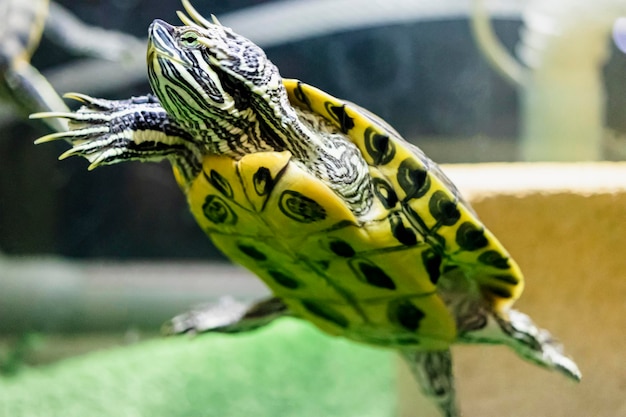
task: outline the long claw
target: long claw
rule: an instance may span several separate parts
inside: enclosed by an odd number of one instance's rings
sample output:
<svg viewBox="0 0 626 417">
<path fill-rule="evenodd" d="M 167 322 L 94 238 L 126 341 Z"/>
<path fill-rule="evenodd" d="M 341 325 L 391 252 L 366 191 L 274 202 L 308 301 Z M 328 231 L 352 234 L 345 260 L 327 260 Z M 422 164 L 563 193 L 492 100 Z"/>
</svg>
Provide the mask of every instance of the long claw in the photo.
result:
<svg viewBox="0 0 626 417">
<path fill-rule="evenodd" d="M 95 158 L 87 157 L 87 158 L 91 164 L 89 165 L 88 170 L 92 170 L 103 164 L 106 160 L 110 160 L 113 156 L 118 155 L 122 152 L 120 149 L 111 148 L 97 154 Z"/>
<path fill-rule="evenodd" d="M 581 372 L 575 362 L 567 356 L 563 355 L 559 348 L 560 346 L 552 344 L 547 344 L 543 346 L 544 359 L 546 363 L 551 363 L 553 368 L 567 377 L 576 382 L 580 382 L 582 376 Z"/>
<path fill-rule="evenodd" d="M 74 156 L 81 156 L 89 161 L 89 171 L 97 167 L 132 160 L 150 160 L 159 161 L 169 157 L 172 151 L 169 146 L 173 144 L 187 146 L 190 138 L 182 129 L 169 120 L 166 112 L 155 97 L 150 95 L 135 97 L 125 100 L 111 100 L 95 98 L 79 93 L 67 93 L 65 97 L 77 100 L 83 103 L 80 109 L 73 113 L 67 112 L 46 112 L 34 114 L 30 118 L 56 118 L 63 121 L 69 120 L 68 131 L 51 133 L 36 140 L 35 145 L 61 139 L 67 141 L 72 147 L 59 156 L 61 160 Z M 167 146 L 141 145 L 146 141 L 161 143 Z M 180 137 L 176 132 L 182 132 Z"/>
<path fill-rule="evenodd" d="M 200 27 L 197 23 L 192 20 L 186 15 L 182 12 L 180 11 L 176 11 L 176 14 L 183 24 L 187 26 Z"/>
<path fill-rule="evenodd" d="M 85 94 L 73 92 L 68 92 L 63 95 L 64 98 L 66 98 L 78 101 L 86 104 L 94 102 L 95 100 L 97 100 L 92 97 Z"/>
<path fill-rule="evenodd" d="M 67 138 L 68 134 L 68 132 L 55 132 L 57 133 L 52 133 L 39 138 L 33 142 L 36 144 L 36 145 L 53 141 Z"/>
<path fill-rule="evenodd" d="M 223 26 L 216 16 L 213 14 L 211 14 L 211 18 L 214 24 L 218 26 Z"/>
<path fill-rule="evenodd" d="M 182 3 L 185 10 L 189 15 L 197 24 L 206 28 L 209 28 L 213 25 L 208 21 L 199 13 L 197 11 L 191 4 L 189 0 L 182 0 Z"/>
<path fill-rule="evenodd" d="M 103 125 L 102 127 L 77 130 L 53 133 L 46 135 L 38 139 L 33 143 L 39 144 L 61 139 L 65 139 L 71 141 L 78 139 L 84 139 L 90 136 L 98 134 L 102 134 L 108 132 L 109 128 Z"/>
<path fill-rule="evenodd" d="M 80 153 L 78 150 L 77 152 L 77 148 L 70 148 L 70 149 L 62 153 L 58 158 L 58 160 L 63 160 L 75 155 L 79 155 Z"/>
<path fill-rule="evenodd" d="M 76 120 L 79 119 L 78 114 L 70 112 L 40 112 L 38 113 L 34 113 L 29 115 L 29 119 L 34 119 L 55 118 L 60 118 Z"/>
<path fill-rule="evenodd" d="M 81 103 L 87 107 L 91 110 L 95 109 L 100 110 L 111 110 L 115 108 L 115 101 L 107 100 L 108 99 L 95 98 L 85 94 L 72 92 L 66 93 L 63 97 L 77 101 Z"/>
</svg>

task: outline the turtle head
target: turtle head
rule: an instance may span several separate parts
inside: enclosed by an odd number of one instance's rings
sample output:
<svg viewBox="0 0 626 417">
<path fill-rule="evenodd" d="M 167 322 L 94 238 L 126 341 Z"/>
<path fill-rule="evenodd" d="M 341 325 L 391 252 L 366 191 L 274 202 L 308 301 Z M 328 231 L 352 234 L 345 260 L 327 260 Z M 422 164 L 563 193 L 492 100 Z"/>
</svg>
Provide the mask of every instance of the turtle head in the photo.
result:
<svg viewBox="0 0 626 417">
<path fill-rule="evenodd" d="M 269 117 L 281 116 L 289 105 L 285 89 L 278 70 L 268 59 L 262 49 L 246 38 L 221 25 L 216 19 L 210 22 L 197 13 L 187 1 L 182 1 L 191 18 L 178 13 L 185 26 L 174 26 L 157 19 L 150 25 L 147 56 L 149 79 L 152 89 L 170 116 L 191 131 L 211 130 L 215 125 L 212 121 L 219 121 L 220 126 L 228 128 L 229 121 L 234 126 L 241 126 L 241 119 L 252 120 L 260 110 L 267 112 Z M 233 119 L 239 119 L 236 124 Z"/>
</svg>

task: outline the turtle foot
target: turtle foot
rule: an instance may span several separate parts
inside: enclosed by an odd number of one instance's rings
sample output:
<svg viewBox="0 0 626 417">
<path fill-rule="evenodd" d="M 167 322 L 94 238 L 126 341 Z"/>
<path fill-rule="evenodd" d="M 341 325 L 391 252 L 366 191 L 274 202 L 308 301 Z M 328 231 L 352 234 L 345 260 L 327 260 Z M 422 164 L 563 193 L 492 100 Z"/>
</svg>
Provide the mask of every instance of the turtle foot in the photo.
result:
<svg viewBox="0 0 626 417">
<path fill-rule="evenodd" d="M 245 314 L 246 310 L 246 305 L 237 301 L 231 297 L 222 297 L 215 303 L 209 303 L 198 306 L 186 312 L 176 316 L 163 324 L 162 329 L 162 333 L 168 335 L 183 334 L 188 333 L 192 334 L 213 331 L 219 331 L 240 321 Z"/>
<path fill-rule="evenodd" d="M 63 159 L 72 156 L 82 156 L 90 162 L 89 169 L 131 160 L 152 161 L 159 161 L 171 156 L 175 149 L 183 155 L 194 153 L 195 148 L 188 133 L 184 131 L 170 119 L 155 97 L 151 95 L 136 97 L 126 100 L 110 100 L 95 98 L 80 93 L 69 93 L 64 96 L 79 101 L 84 105 L 76 112 L 46 112 L 31 114 L 30 118 L 47 120 L 62 119 L 67 121 L 69 130 L 49 134 L 36 140 L 35 145 L 56 140 L 65 140 L 73 146 L 58 158 Z M 161 145 L 167 143 L 167 148 Z"/>
<path fill-rule="evenodd" d="M 508 343 L 522 357 L 541 366 L 555 370 L 575 381 L 580 381 L 582 376 L 578 367 L 574 361 L 563 353 L 563 345 L 557 340 L 546 330 L 537 327 L 527 315 L 515 310 L 508 311 L 508 320 L 497 318 L 499 324 L 502 329 L 510 338 Z"/>
<path fill-rule="evenodd" d="M 422 392 L 427 399 L 437 407 L 442 417 L 459 417 L 460 415 L 457 408 L 454 381 L 452 370 L 452 360 L 450 350 L 436 351 L 420 351 L 409 349 L 399 351 L 406 361 L 413 375 L 419 384 Z"/>
<path fill-rule="evenodd" d="M 539 366 L 556 371 L 575 381 L 580 381 L 581 373 L 575 362 L 563 353 L 563 346 L 548 331 L 540 328 L 525 314 L 515 310 L 509 310 L 502 313 L 483 311 L 484 320 L 479 327 L 464 331 L 459 336 L 459 341 L 465 343 L 502 344 L 510 346 L 520 357 Z"/>
<path fill-rule="evenodd" d="M 253 330 L 268 324 L 275 319 L 288 313 L 285 304 L 279 298 L 270 298 L 253 304 L 241 303 L 230 297 L 222 297 L 215 303 L 203 305 L 175 317 L 164 324 L 162 328 L 163 333 L 169 335 L 188 333 L 218 332 L 227 333 L 233 333 Z"/>
</svg>

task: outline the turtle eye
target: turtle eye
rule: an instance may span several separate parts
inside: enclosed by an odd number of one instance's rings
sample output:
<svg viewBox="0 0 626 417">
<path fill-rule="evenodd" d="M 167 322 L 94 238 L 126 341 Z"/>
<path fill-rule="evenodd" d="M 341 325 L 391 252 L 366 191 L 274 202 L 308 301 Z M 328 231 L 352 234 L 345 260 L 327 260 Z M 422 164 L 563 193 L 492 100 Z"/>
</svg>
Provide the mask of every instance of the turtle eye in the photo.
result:
<svg viewBox="0 0 626 417">
<path fill-rule="evenodd" d="M 188 47 L 195 47 L 199 46 L 198 37 L 197 33 L 190 31 L 188 31 L 183 33 L 180 37 L 180 41 L 183 46 Z"/>
</svg>

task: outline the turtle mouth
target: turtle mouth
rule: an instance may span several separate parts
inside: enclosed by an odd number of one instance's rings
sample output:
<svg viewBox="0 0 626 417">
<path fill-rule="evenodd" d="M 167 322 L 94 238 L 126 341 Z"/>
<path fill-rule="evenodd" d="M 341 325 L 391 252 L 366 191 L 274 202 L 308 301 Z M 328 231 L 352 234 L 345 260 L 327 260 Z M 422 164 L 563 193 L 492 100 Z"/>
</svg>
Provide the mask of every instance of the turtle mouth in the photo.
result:
<svg viewBox="0 0 626 417">
<path fill-rule="evenodd" d="M 174 44 L 174 40 L 175 28 L 171 25 L 164 21 L 160 19 L 155 19 L 149 27 L 148 32 L 148 38 L 149 42 L 157 48 L 166 50 L 171 48 Z"/>
<path fill-rule="evenodd" d="M 154 62 L 155 60 L 161 63 L 168 62 L 173 62 L 182 66 L 187 67 L 193 66 L 191 64 L 179 58 L 179 57 L 160 50 L 148 50 L 148 62 Z"/>
<path fill-rule="evenodd" d="M 156 60 L 172 61 L 183 66 L 189 66 L 190 64 L 181 59 L 177 52 L 178 50 L 175 39 L 175 27 L 160 19 L 155 19 L 149 27 L 148 35 L 147 62 L 153 62 Z"/>
</svg>

